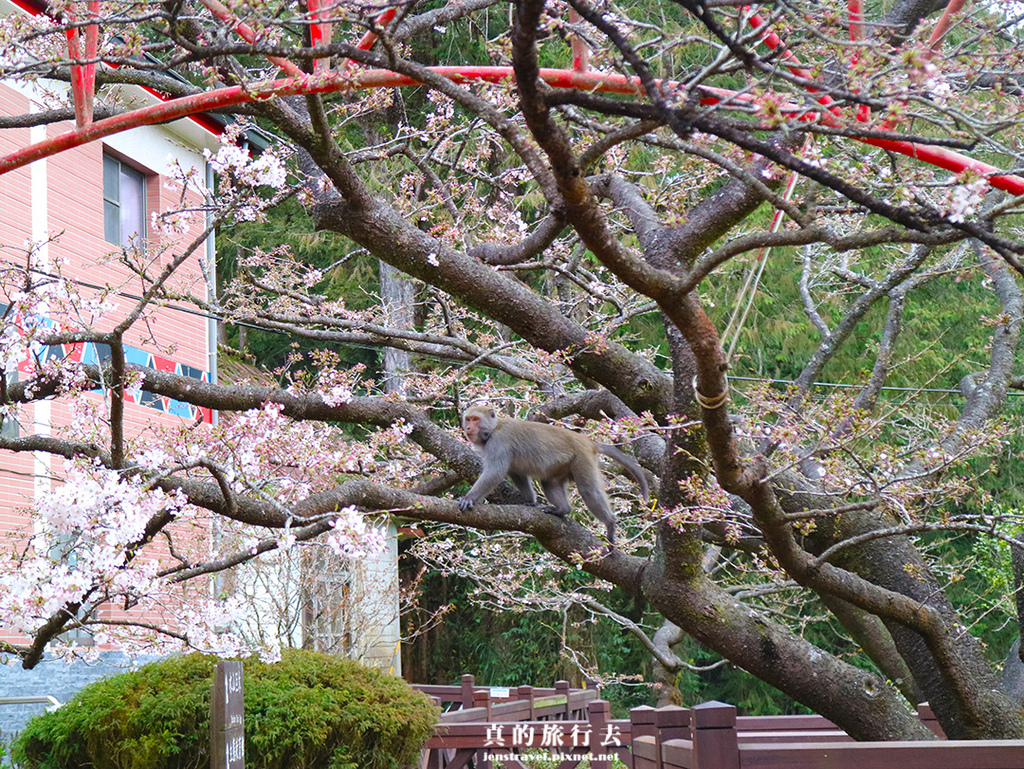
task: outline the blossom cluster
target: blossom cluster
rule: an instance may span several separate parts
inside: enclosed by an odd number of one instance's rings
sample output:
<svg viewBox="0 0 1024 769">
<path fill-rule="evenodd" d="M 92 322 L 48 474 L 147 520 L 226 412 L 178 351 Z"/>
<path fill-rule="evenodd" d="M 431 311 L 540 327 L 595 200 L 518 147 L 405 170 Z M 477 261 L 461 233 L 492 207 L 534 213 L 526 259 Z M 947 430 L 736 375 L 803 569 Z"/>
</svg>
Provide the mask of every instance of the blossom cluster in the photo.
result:
<svg viewBox="0 0 1024 769">
<path fill-rule="evenodd" d="M 69 468 L 64 483 L 43 496 L 37 502 L 34 516 L 38 529 L 19 558 L 5 558 L 0 569 L 0 614 L 10 626 L 26 634 L 34 632 L 51 616 L 66 606 L 92 602 L 116 596 L 139 597 L 152 592 L 156 564 L 143 558 L 126 568 L 135 558 L 134 550 L 145 538 L 146 525 L 158 514 L 175 515 L 186 503 L 185 495 L 147 487 L 139 477 L 122 477 L 119 473 L 91 464 L 76 464 Z"/>
<path fill-rule="evenodd" d="M 261 189 L 280 190 L 286 186 L 287 176 L 283 162 L 276 148 L 269 148 L 254 157 L 250 151 L 240 143 L 242 127 L 235 125 L 221 135 L 221 145 L 216 154 L 204 149 L 204 155 L 213 169 L 219 176 L 218 196 L 218 208 L 231 208 L 237 221 L 258 221 L 264 216 L 265 212 L 274 202 L 274 197 L 261 194 Z"/>
<path fill-rule="evenodd" d="M 955 223 L 964 222 L 966 218 L 977 211 L 980 206 L 989 187 L 988 181 L 984 178 L 976 178 L 965 183 L 954 186 L 949 194 L 946 209 L 949 220 Z"/>
<path fill-rule="evenodd" d="M 261 186 L 278 187 L 285 183 L 286 176 L 282 162 L 273 151 L 268 150 L 253 158 L 248 150 L 235 144 L 223 143 L 216 155 L 211 155 L 209 149 L 203 152 L 215 171 L 221 174 L 230 174 L 235 183 L 255 187 Z"/>
</svg>

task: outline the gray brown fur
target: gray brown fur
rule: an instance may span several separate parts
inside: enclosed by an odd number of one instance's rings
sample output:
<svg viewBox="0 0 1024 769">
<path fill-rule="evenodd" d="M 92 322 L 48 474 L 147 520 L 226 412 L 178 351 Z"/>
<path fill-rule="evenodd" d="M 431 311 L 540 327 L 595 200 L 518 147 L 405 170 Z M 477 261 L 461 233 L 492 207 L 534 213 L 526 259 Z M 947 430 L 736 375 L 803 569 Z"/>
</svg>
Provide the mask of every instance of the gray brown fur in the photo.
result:
<svg viewBox="0 0 1024 769">
<path fill-rule="evenodd" d="M 640 487 L 644 499 L 648 499 L 648 484 L 637 462 L 613 446 L 595 443 L 587 437 L 557 426 L 500 417 L 489 407 L 476 406 L 468 408 L 463 416 L 463 429 L 466 436 L 482 456 L 483 468 L 479 477 L 466 495 L 459 500 L 460 511 L 469 509 L 494 490 L 507 475 L 530 505 L 537 505 L 537 497 L 531 479 L 539 479 L 550 506 L 546 511 L 561 516 L 567 515 L 571 509 L 565 489 L 565 482 L 574 481 L 586 506 L 595 517 L 606 525 L 609 542 L 614 544 L 615 518 L 605 491 L 597 456 L 602 454 L 613 459 L 623 466 Z"/>
</svg>

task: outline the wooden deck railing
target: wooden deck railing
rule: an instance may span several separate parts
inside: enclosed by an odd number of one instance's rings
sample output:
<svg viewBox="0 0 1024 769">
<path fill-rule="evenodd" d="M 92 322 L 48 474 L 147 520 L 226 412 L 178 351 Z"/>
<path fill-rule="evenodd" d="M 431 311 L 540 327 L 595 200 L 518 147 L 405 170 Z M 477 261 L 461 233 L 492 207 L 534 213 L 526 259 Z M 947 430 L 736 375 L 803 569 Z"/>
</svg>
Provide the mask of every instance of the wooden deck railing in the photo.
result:
<svg viewBox="0 0 1024 769">
<path fill-rule="evenodd" d="M 498 690 L 476 687 L 472 676 L 465 676 L 460 687 L 417 686 L 449 707 L 423 752 L 422 769 L 491 769 L 498 761 L 507 769 L 530 769 L 533 756 L 523 751 L 544 752 L 558 761 L 558 769 L 574 769 L 585 758 L 592 769 L 611 769 L 616 760 L 629 769 L 1024 769 L 1024 740 L 978 741 L 856 742 L 834 724 L 819 716 L 737 716 L 736 707 L 713 701 L 693 707 L 633 708 L 628 719 L 611 719 L 608 703 L 597 698 L 596 689 L 571 689 L 565 681 L 552 688 L 521 687 Z M 941 738 L 942 732 L 928 705 L 921 705 L 917 715 Z"/>
<path fill-rule="evenodd" d="M 735 707 L 711 701 L 691 709 L 691 737 L 675 739 L 641 739 L 640 744 L 634 743 L 632 769 L 1024 769 L 1024 740 L 956 741 L 856 742 L 823 719 L 808 716 L 807 728 L 789 730 L 795 717 L 737 718 Z M 922 707 L 918 714 L 934 731 L 937 727 L 929 708 Z"/>
<path fill-rule="evenodd" d="M 432 697 L 443 706 L 448 705 L 442 716 L 441 723 L 480 722 L 498 722 L 562 720 L 583 719 L 587 711 L 587 703 L 600 698 L 597 689 L 572 689 L 567 681 L 557 681 L 554 687 L 542 688 L 529 686 L 509 687 L 477 687 L 473 675 L 464 675 L 460 686 L 415 685 L 416 689 Z"/>
</svg>

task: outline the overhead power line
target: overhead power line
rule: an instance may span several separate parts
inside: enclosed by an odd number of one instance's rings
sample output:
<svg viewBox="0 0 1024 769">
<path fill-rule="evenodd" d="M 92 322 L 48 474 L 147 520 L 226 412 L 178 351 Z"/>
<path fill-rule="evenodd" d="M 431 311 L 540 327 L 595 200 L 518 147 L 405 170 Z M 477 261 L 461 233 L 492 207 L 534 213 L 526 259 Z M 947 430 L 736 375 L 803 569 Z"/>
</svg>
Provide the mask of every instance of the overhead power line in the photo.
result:
<svg viewBox="0 0 1024 769">
<path fill-rule="evenodd" d="M 237 326 L 289 337 L 288 332 L 276 329 L 271 329 L 255 324 L 231 319 L 204 311 L 175 304 L 164 304 L 164 308 L 209 320 L 230 323 Z M 927 393 L 953 395 L 963 395 L 959 389 L 951 388 L 934 388 L 885 385 L 880 389 L 884 391 Z M 78 285 L 95 290 L 102 291 L 110 290 L 110 286 L 103 286 L 79 279 L 66 277 L 33 268 L 33 272 L 49 278 L 70 280 Z M 729 380 L 784 385 L 792 385 L 794 381 L 765 377 L 753 377 L 729 375 Z M 862 385 L 855 384 L 817 381 L 813 383 L 813 387 L 840 389 L 861 389 Z M 337 342 L 346 346 L 367 350 L 376 350 L 385 345 L 360 344 L 351 342 Z M 141 300 L 143 296 L 118 290 L 113 292 L 118 296 L 135 301 Z M 1008 398 L 1024 397 L 1024 392 L 1007 392 Z"/>
</svg>

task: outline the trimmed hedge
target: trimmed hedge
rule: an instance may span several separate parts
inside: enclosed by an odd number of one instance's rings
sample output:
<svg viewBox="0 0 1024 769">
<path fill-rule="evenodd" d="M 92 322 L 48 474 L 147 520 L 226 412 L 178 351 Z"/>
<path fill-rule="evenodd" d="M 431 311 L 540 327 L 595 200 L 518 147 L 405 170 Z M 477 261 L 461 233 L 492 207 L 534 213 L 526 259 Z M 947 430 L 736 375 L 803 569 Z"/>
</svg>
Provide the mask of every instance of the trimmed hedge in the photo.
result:
<svg viewBox="0 0 1024 769">
<path fill-rule="evenodd" d="M 246 769 L 400 769 L 415 764 L 419 751 L 437 723 L 438 710 L 426 696 L 411 689 L 403 680 L 347 660 L 312 651 L 287 650 L 277 665 L 247 660 L 244 665 Z M 60 709 L 34 717 L 12 746 L 14 765 L 31 769 L 208 769 L 210 692 L 216 658 L 199 654 L 168 658 L 87 686 Z"/>
</svg>

